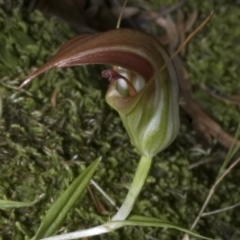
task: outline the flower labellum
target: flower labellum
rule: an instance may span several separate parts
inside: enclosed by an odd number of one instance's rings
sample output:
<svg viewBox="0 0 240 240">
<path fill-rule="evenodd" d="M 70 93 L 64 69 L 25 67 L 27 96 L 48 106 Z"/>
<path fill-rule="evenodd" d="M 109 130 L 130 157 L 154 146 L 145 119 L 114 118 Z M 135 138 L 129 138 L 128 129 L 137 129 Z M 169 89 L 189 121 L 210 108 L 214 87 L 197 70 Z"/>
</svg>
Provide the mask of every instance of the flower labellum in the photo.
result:
<svg viewBox="0 0 240 240">
<path fill-rule="evenodd" d="M 55 56 L 45 64 L 30 75 L 20 87 L 21 88 L 38 75 L 52 68 L 68 67 L 73 66 L 91 64 L 105 64 L 112 65 L 113 69 L 106 70 L 102 72 L 102 76 L 109 79 L 110 83 L 106 96 L 106 102 L 118 112 L 129 135 L 132 143 L 135 147 L 140 155 L 148 157 L 152 157 L 167 147 L 175 138 L 179 129 L 178 83 L 176 71 L 168 53 L 159 41 L 150 35 L 137 30 L 127 29 L 118 29 L 96 34 L 89 34 L 77 36 L 63 45 Z"/>
</svg>

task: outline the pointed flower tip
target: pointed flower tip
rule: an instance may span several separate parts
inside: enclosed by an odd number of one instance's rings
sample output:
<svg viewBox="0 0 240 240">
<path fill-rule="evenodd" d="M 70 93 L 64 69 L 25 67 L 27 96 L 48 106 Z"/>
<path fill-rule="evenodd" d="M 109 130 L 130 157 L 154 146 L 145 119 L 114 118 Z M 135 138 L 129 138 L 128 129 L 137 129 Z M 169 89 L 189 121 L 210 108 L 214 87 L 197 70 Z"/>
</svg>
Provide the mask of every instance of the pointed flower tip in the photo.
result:
<svg viewBox="0 0 240 240">
<path fill-rule="evenodd" d="M 18 90 L 21 90 L 22 89 L 32 81 L 34 77 L 36 77 L 38 74 L 37 75 L 33 73 L 36 73 L 34 72 L 28 76 L 28 78 L 24 80 L 24 81 L 18 88 Z M 38 71 L 37 69 L 36 71 Z"/>
<path fill-rule="evenodd" d="M 31 80 L 27 79 L 18 87 L 18 90 L 22 90 L 30 81 Z"/>
</svg>

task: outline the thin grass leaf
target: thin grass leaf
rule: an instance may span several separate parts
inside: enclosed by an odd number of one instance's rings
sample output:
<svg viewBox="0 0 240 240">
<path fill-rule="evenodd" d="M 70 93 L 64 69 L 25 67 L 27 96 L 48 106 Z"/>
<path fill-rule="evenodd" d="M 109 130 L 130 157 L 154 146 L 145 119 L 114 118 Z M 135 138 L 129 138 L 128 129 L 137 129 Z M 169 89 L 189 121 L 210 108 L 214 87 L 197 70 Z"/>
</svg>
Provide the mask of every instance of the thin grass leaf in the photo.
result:
<svg viewBox="0 0 240 240">
<path fill-rule="evenodd" d="M 40 226 L 36 234 L 32 239 L 32 240 L 36 240 L 53 235 L 57 229 L 59 229 L 61 225 L 67 214 L 76 201 L 82 196 L 97 167 L 100 160 L 100 158 L 98 158 L 82 173 L 73 182 L 60 196 L 53 204 L 50 209 L 49 209 Z"/>
<path fill-rule="evenodd" d="M 197 237 L 202 239 L 211 240 L 211 238 L 209 238 L 202 236 L 195 232 L 184 228 L 175 224 L 168 222 L 164 220 L 160 220 L 156 218 L 135 215 L 130 217 L 127 220 L 123 221 L 118 221 L 114 223 L 118 223 L 122 226 L 120 227 L 129 226 L 140 226 L 151 227 L 168 228 L 178 230 L 182 232 L 187 233 L 192 236 Z"/>
<path fill-rule="evenodd" d="M 239 121 L 238 127 L 236 133 L 234 137 L 234 141 L 232 142 L 231 147 L 230 147 L 225 159 L 219 171 L 218 177 L 216 178 L 219 178 L 222 173 L 223 173 L 226 168 L 227 165 L 234 156 L 238 151 L 240 147 L 240 145 L 236 145 L 236 142 L 240 134 L 240 123 Z"/>
<path fill-rule="evenodd" d="M 120 228 L 128 226 L 136 226 L 166 228 L 174 229 L 202 239 L 211 240 L 213 239 L 202 236 L 195 232 L 184 228 L 178 225 L 168 222 L 164 220 L 160 220 L 152 217 L 138 216 L 135 215 L 130 217 L 126 220 L 122 221 L 110 221 L 103 225 L 101 225 L 94 227 L 90 229 L 86 229 L 69 233 L 55 236 L 49 238 L 45 238 L 42 240 L 72 240 L 77 239 L 86 238 L 102 234 L 111 232 Z"/>
<path fill-rule="evenodd" d="M 0 200 L 0 209 L 15 208 L 27 207 L 31 206 L 36 203 L 36 201 L 30 202 L 24 202 L 12 201 L 4 200 Z"/>
</svg>

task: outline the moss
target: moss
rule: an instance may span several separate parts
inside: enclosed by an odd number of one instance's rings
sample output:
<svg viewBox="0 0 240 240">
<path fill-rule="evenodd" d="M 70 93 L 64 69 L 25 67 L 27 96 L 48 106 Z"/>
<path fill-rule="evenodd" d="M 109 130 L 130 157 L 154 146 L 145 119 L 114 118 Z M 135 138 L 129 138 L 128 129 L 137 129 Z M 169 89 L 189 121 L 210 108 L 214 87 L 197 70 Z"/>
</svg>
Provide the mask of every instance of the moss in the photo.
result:
<svg viewBox="0 0 240 240">
<path fill-rule="evenodd" d="M 219 102 L 208 95 L 204 91 L 199 89 L 201 84 L 203 83 L 213 91 L 220 95 L 225 96 L 237 94 L 239 95 L 240 91 L 239 71 L 237 70 L 239 66 L 238 61 L 238 54 L 240 51 L 240 47 L 237 43 L 240 38 L 240 31 L 237 25 L 236 20 L 239 16 L 240 5 L 236 3 L 225 1 L 218 2 L 214 1 L 204 1 L 203 9 L 201 9 L 199 21 L 208 13 L 212 10 L 215 10 L 211 20 L 207 25 L 190 43 L 188 48 L 187 63 L 191 81 L 194 89 L 194 97 L 201 102 L 204 102 L 204 106 L 208 113 L 224 127 L 233 134 L 236 130 L 240 117 L 240 113 L 234 105 Z"/>
<path fill-rule="evenodd" d="M 127 186 L 131 181 L 139 158 L 133 149 L 117 114 L 106 105 L 104 98 L 105 85 L 100 80 L 100 67 L 82 67 L 51 71 L 37 79 L 23 91 L 18 92 L 17 87 L 32 70 L 47 60 L 61 44 L 75 35 L 65 24 L 59 24 L 55 19 L 47 20 L 39 12 L 25 13 L 0 2 L 0 92 L 1 113 L 0 126 L 0 198 L 18 201 L 30 201 L 43 194 L 41 200 L 33 207 L 0 211 L 0 239 L 25 239 L 32 237 L 39 225 L 42 217 L 53 201 L 86 166 L 99 156 L 104 156 L 95 176 L 95 181 L 120 205 L 127 193 Z M 186 116 L 182 113 L 182 126 L 177 140 L 166 150 L 155 158 L 151 173 L 134 209 L 134 213 L 163 218 L 186 227 L 190 226 L 197 214 L 217 173 L 225 152 L 218 144 L 208 151 L 204 151 L 198 144 L 198 141 Z M 237 41 L 239 37 L 239 28 L 235 21 L 239 14 L 239 5 L 227 1 L 217 5 L 215 14 L 207 27 L 192 40 L 188 47 L 188 53 L 186 61 L 194 89 L 195 97 L 205 107 L 207 111 L 229 131 L 234 133 L 240 116 L 235 107 L 218 102 L 199 89 L 199 84 L 204 83 L 222 94 L 235 94 L 239 88 L 238 59 L 240 51 Z M 240 224 L 239 209 L 230 211 L 202 219 L 196 229 L 200 234 L 215 238 L 236 234 Z M 109 215 L 102 216 L 97 213 L 92 200 L 88 194 L 79 202 L 69 214 L 61 231 L 69 231 L 88 227 L 105 221 Z M 239 203 L 239 169 L 235 169 L 218 189 L 207 209 L 209 211 Z M 181 239 L 180 233 L 174 231 L 158 229 L 131 227 L 95 239 L 145 239 L 146 234 L 161 240 Z M 187 169 L 191 164 L 203 159 L 215 157 L 221 155 L 218 162 L 205 165 L 192 170 Z M 212 8 L 214 1 L 204 1 L 199 6 L 200 22 Z M 94 193 L 104 205 L 109 214 L 114 214 L 114 209 L 92 188 Z M 55 89 L 58 89 L 56 108 L 51 106 L 51 97 Z"/>
</svg>

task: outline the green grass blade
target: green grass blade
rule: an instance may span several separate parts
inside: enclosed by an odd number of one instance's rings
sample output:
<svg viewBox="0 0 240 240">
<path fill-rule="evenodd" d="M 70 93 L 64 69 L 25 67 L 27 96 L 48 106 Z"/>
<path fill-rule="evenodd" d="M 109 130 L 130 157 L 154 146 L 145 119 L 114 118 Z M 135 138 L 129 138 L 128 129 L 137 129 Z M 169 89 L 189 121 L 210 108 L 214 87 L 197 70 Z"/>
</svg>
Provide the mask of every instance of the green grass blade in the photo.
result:
<svg viewBox="0 0 240 240">
<path fill-rule="evenodd" d="M 222 173 L 223 173 L 226 168 L 227 165 L 234 156 L 238 151 L 240 147 L 240 145 L 236 145 L 236 141 L 239 137 L 240 133 L 240 123 L 239 121 L 238 127 L 236 133 L 234 137 L 234 139 L 231 145 L 224 161 L 219 171 L 219 173 L 217 179 L 219 178 Z"/>
<path fill-rule="evenodd" d="M 127 219 L 128 220 L 122 221 L 116 221 L 116 223 L 118 223 L 122 226 L 120 227 L 129 226 L 142 226 L 151 227 L 168 228 L 178 230 L 185 233 L 189 233 L 188 234 L 202 239 L 211 240 L 211 238 L 209 238 L 202 236 L 195 232 L 184 228 L 172 223 L 168 222 L 164 220 L 160 220 L 156 218 L 151 217 L 139 216 L 132 216 Z"/>
<path fill-rule="evenodd" d="M 32 240 L 36 240 L 53 235 L 57 229 L 59 229 L 61 225 L 67 214 L 73 205 L 82 195 L 93 175 L 95 171 L 100 160 L 100 158 L 96 160 L 75 179 L 71 184 L 60 196 L 53 204 L 48 211 L 41 224 L 36 234 L 32 239 Z"/>
<path fill-rule="evenodd" d="M 28 207 L 33 205 L 34 203 L 35 205 L 35 201 L 31 202 L 24 202 L 12 201 L 4 200 L 0 200 L 0 209 L 15 208 Z"/>
<path fill-rule="evenodd" d="M 132 216 L 127 219 L 128 220 L 120 221 L 110 221 L 102 225 L 97 226 L 90 229 L 86 229 L 69 233 L 55 236 L 48 238 L 44 238 L 44 240 L 69 240 L 85 238 L 100 235 L 106 233 L 108 233 L 123 227 L 130 226 L 154 227 L 163 228 L 168 228 L 178 230 L 180 231 L 199 238 L 208 240 L 212 240 L 213 239 L 202 236 L 195 232 L 184 228 L 178 225 L 168 222 L 164 220 L 160 220 L 156 218 L 151 217 L 139 216 Z"/>
</svg>

